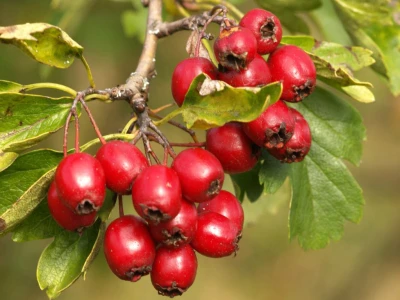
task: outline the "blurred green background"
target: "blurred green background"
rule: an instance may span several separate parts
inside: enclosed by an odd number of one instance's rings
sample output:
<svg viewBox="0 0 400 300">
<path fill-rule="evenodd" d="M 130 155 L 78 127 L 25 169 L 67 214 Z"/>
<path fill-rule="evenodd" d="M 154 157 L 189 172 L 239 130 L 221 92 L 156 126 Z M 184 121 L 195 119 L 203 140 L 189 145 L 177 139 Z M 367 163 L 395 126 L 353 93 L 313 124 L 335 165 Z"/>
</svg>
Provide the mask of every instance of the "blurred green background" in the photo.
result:
<svg viewBox="0 0 400 300">
<path fill-rule="evenodd" d="M 289 200 L 289 191 L 283 188 L 275 197 L 267 196 L 255 205 L 245 204 L 248 223 L 244 231 L 239 253 L 236 258 L 212 259 L 198 256 L 199 264 L 197 278 L 193 286 L 182 297 L 186 299 L 276 299 L 293 300 L 335 299 L 400 300 L 400 240 L 398 232 L 400 225 L 400 198 L 399 194 L 400 178 L 400 100 L 391 96 L 384 82 L 370 70 L 365 70 L 358 77 L 374 82 L 376 103 L 366 105 L 352 102 L 360 111 L 365 121 L 368 139 L 365 143 L 363 162 L 359 168 L 349 166 L 364 191 L 366 202 L 364 217 L 359 225 L 347 223 L 343 240 L 332 243 L 324 250 L 304 252 L 295 241 L 289 244 L 287 223 Z M 98 88 L 104 88 L 123 83 L 129 74 L 134 70 L 140 53 L 141 45 L 137 39 L 126 37 L 121 22 L 121 16 L 124 11 L 133 7 L 129 2 L 104 0 L 87 0 L 87 14 L 80 14 L 81 10 L 71 14 L 71 18 L 62 20 L 62 26 L 79 43 L 85 47 L 85 56 L 91 66 Z M 8 236 L 0 240 L 0 300 L 46 299 L 46 294 L 39 289 L 35 278 L 36 264 L 41 252 L 50 240 L 16 244 Z M 161 299 L 153 288 L 148 277 L 134 284 L 120 281 L 108 269 L 101 252 L 88 273 L 85 281 L 81 278 L 58 299 Z M 83 66 L 77 61 L 69 70 L 51 70 L 35 62 L 14 47 L 0 44 L 0 78 L 25 84 L 43 81 L 43 76 L 48 75 L 46 81 L 61 83 L 78 90 L 87 88 L 88 83 Z M 151 106 L 156 107 L 173 101 L 170 94 L 169 81 L 174 66 L 186 56 L 184 43 L 189 33 L 180 33 L 159 42 L 156 64 L 158 75 L 151 83 Z M 50 8 L 51 0 L 0 0 L 0 26 L 30 22 L 46 22 L 57 24 L 62 16 L 62 9 Z M 130 110 L 125 102 L 111 104 L 93 103 L 89 104 L 103 133 L 112 133 L 122 128 L 130 116 Z M 171 141 L 190 141 L 189 136 L 169 127 L 163 127 Z M 95 137 L 87 119 L 83 117 L 81 143 Z M 57 134 L 41 145 L 61 150 L 62 136 Z M 338 39 L 348 41 L 347 36 L 338 36 L 335 28 L 325 28 L 325 31 L 334 31 Z M 245 10 L 254 7 L 255 3 L 248 1 L 240 6 Z M 81 1 L 65 1 L 72 5 Z M 130 200 L 126 198 L 126 206 L 130 206 Z"/>
</svg>

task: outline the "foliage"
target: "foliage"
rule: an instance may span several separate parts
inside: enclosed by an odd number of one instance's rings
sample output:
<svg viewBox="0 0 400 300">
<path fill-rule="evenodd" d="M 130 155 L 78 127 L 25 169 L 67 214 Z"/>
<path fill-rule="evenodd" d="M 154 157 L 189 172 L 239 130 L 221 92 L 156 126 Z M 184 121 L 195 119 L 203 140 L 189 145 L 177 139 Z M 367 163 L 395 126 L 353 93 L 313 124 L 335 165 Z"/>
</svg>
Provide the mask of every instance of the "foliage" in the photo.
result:
<svg viewBox="0 0 400 300">
<path fill-rule="evenodd" d="M 263 195 L 276 193 L 289 177 L 292 191 L 292 196 L 289 215 L 289 236 L 291 240 L 297 238 L 303 249 L 319 249 L 324 247 L 332 240 L 338 240 L 342 237 L 345 221 L 359 222 L 362 216 L 364 201 L 361 189 L 348 170 L 343 160 L 358 166 L 362 155 L 362 142 L 366 138 L 361 116 L 347 99 L 367 103 L 375 101 L 370 83 L 357 79 L 355 72 L 370 66 L 387 80 L 394 95 L 400 95 L 400 31 L 397 16 L 399 6 L 388 1 L 331 0 L 335 8 L 337 21 L 347 32 L 356 46 L 341 45 L 327 41 L 318 41 L 307 35 L 310 31 L 304 17 L 309 17 L 311 11 L 320 8 L 327 1 L 291 0 L 280 1 L 258 0 L 259 5 L 277 14 L 290 32 L 304 34 L 283 37 L 282 44 L 294 44 L 304 49 L 312 58 L 317 68 L 318 78 L 322 84 L 307 100 L 296 106 L 310 124 L 313 140 L 311 151 L 303 162 L 289 165 L 279 163 L 265 152 L 256 168 L 246 173 L 231 176 L 238 199 L 256 202 Z M 46 201 L 46 193 L 57 165 L 64 155 L 48 149 L 28 151 L 35 145 L 63 127 L 69 114 L 73 98 L 69 96 L 57 98 L 27 92 L 40 85 L 27 85 L 1 80 L 0 88 L 0 237 L 11 232 L 14 241 L 21 242 L 49 238 L 55 238 L 40 257 L 37 274 L 40 288 L 45 289 L 50 298 L 56 297 L 86 271 L 100 249 L 105 226 L 115 200 L 109 192 L 107 203 L 97 222 L 81 235 L 62 231 L 50 216 Z M 249 121 L 254 119 L 267 107 L 279 99 L 282 86 L 277 82 L 261 88 L 234 88 L 222 82 L 209 80 L 205 75 L 200 75 L 193 82 L 182 107 L 177 109 L 159 123 L 165 122 L 181 113 L 188 128 L 208 129 L 232 121 Z M 11 44 L 17 47 L 40 63 L 59 68 L 68 68 L 77 57 L 82 60 L 91 78 L 90 71 L 83 57 L 83 48 L 58 27 L 43 23 L 33 23 L 0 28 L 0 43 Z M 134 9 L 125 11 L 122 18 L 126 35 L 138 37 L 143 42 L 146 11 L 134 1 Z M 195 14 L 184 7 L 171 7 L 171 1 L 165 1 L 171 18 L 181 14 Z M 73 89 L 57 86 L 61 90 L 68 93 Z M 203 9 L 202 3 L 198 1 L 197 9 Z M 136 22 L 140 22 L 140 26 L 131 26 Z"/>
</svg>

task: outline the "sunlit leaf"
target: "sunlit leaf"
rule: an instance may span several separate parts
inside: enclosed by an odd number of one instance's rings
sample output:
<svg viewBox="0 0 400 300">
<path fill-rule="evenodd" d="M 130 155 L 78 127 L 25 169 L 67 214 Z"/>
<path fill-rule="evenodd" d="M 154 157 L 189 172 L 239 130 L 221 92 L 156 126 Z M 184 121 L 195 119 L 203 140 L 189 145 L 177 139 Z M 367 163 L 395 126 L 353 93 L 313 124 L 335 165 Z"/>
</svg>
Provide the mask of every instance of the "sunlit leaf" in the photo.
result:
<svg viewBox="0 0 400 300">
<path fill-rule="evenodd" d="M 42 63 L 59 68 L 67 68 L 73 63 L 74 59 L 82 56 L 83 48 L 58 27 L 44 23 L 26 23 L 28 24 L 15 25 L 7 27 L 0 27 L 0 42 L 14 45 L 36 60 Z"/>
</svg>

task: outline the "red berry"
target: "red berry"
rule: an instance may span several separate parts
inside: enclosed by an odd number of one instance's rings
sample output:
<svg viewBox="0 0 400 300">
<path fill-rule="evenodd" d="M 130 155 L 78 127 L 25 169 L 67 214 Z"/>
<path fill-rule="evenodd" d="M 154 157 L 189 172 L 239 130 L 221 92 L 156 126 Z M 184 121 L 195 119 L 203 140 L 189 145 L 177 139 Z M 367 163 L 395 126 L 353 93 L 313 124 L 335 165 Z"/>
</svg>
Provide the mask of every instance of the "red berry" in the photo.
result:
<svg viewBox="0 0 400 300">
<path fill-rule="evenodd" d="M 223 71 L 218 73 L 218 79 L 223 81 L 234 87 L 252 87 L 263 86 L 271 82 L 271 74 L 268 65 L 264 59 L 259 55 L 257 53 L 255 57 L 245 68 L 238 71 L 234 70 Z"/>
<path fill-rule="evenodd" d="M 135 210 L 137 211 L 139 215 L 153 223 L 163 222 L 174 218 L 179 213 L 181 206 L 181 197 L 182 197 L 180 181 L 175 171 L 163 165 L 153 165 L 143 170 L 137 177 L 132 187 L 132 198 Z"/>
<path fill-rule="evenodd" d="M 211 79 L 215 80 L 217 76 L 216 74 L 217 70 L 211 61 L 205 58 L 201 57 L 194 57 L 192 58 L 188 58 L 182 61 L 175 67 L 172 77 L 171 88 L 173 97 L 178 106 L 182 106 L 187 92 L 194 78 L 203 73 L 207 74 Z"/>
<path fill-rule="evenodd" d="M 287 45 L 279 48 L 271 53 L 267 61 L 272 75 L 272 81 L 281 81 L 283 85 L 281 99 L 290 102 L 299 102 L 311 94 L 315 87 L 316 83 L 316 70 L 313 62 L 309 55 L 299 47 L 292 45 Z"/>
<path fill-rule="evenodd" d="M 161 246 L 157 251 L 151 274 L 151 279 L 153 286 L 157 289 L 159 294 L 171 297 L 182 295 L 193 283 L 195 279 L 197 270 L 197 259 L 194 251 L 188 244 L 175 249 L 169 249 Z"/>
<path fill-rule="evenodd" d="M 240 123 L 234 122 L 225 124 L 221 127 L 213 128 L 207 131 L 206 138 L 206 149 L 216 156 L 220 162 L 225 172 L 231 174 L 246 172 L 253 168 L 257 163 L 260 153 L 260 148 L 251 141 L 244 132 Z"/>
<path fill-rule="evenodd" d="M 214 43 L 214 52 L 217 60 L 223 67 L 229 70 L 237 70 L 243 69 L 254 59 L 257 52 L 257 41 L 254 35 L 249 29 L 237 26 L 233 26 L 222 29 L 219 36 Z"/>
<path fill-rule="evenodd" d="M 196 233 L 191 245 L 196 251 L 205 256 L 212 257 L 223 257 L 228 256 L 234 253 L 239 249 L 237 244 L 241 236 L 236 225 L 226 217 L 216 212 L 206 212 L 198 215 L 198 225 Z"/>
<path fill-rule="evenodd" d="M 209 201 L 204 202 L 199 204 L 197 209 L 199 214 L 207 212 L 214 212 L 222 215 L 229 219 L 236 227 L 240 233 L 243 228 L 244 216 L 244 212 L 242 207 L 238 199 L 234 195 L 227 191 L 223 190 L 216 197 Z"/>
<path fill-rule="evenodd" d="M 261 9 L 254 9 L 249 11 L 244 15 L 239 24 L 241 26 L 247 28 L 252 31 L 256 38 L 258 46 L 257 50 L 259 54 L 264 55 L 270 53 L 276 49 L 280 42 L 282 38 L 282 27 L 279 19 L 275 15 L 268 11 Z"/>
<path fill-rule="evenodd" d="M 181 184 L 183 197 L 188 200 L 194 202 L 201 202 L 209 200 L 218 194 L 222 187 L 224 179 L 224 171 L 220 162 L 213 154 L 206 150 L 199 148 L 190 148 L 192 149 L 187 149 L 179 153 L 174 160 L 171 167 L 175 170 L 178 175 Z"/>
<path fill-rule="evenodd" d="M 89 214 L 94 211 L 98 211 L 104 202 L 106 190 L 106 181 L 103 169 L 99 161 L 87 153 L 75 153 L 65 157 L 58 166 L 55 174 L 55 178 L 58 194 L 63 203 L 78 214 Z"/>
<path fill-rule="evenodd" d="M 270 149 L 270 153 L 276 158 L 282 161 L 287 163 L 298 162 L 302 161 L 309 151 L 311 146 L 312 139 L 310 129 L 308 123 L 300 113 L 296 110 L 291 108 L 291 111 L 295 120 L 295 127 L 293 135 L 289 141 L 280 149 Z"/>
<path fill-rule="evenodd" d="M 84 215 L 80 215 L 76 214 L 70 209 L 63 204 L 58 196 L 55 182 L 53 181 L 50 186 L 47 197 L 48 201 L 48 206 L 51 214 L 56 222 L 62 227 L 67 230 L 72 231 L 76 231 L 81 232 L 85 226 L 86 227 L 90 226 L 95 222 L 96 216 L 96 212 Z"/>
<path fill-rule="evenodd" d="M 97 152 L 96 157 L 100 162 L 104 170 L 107 187 L 116 193 L 125 195 L 130 193 L 132 185 L 138 174 L 142 172 L 148 165 L 146 158 L 135 145 L 121 141 L 112 141 L 102 146 Z"/>
<path fill-rule="evenodd" d="M 156 225 L 152 224 L 149 225 L 151 235 L 156 242 L 162 243 L 165 247 L 172 248 L 176 248 L 186 244 L 190 243 L 193 238 L 197 228 L 197 213 L 196 206 L 192 203 L 182 200 L 181 204 L 181 208 L 177 216 L 173 219 L 166 222 L 163 222 Z"/>
<path fill-rule="evenodd" d="M 156 252 L 155 246 L 145 223 L 141 218 L 131 215 L 116 218 L 108 227 L 105 233 L 104 244 L 104 251 L 107 262 L 113 273 L 121 279 L 134 282 L 139 280 L 143 276 L 147 275 L 151 271 Z"/>
<path fill-rule="evenodd" d="M 282 148 L 287 141 L 292 137 L 295 125 L 295 121 L 290 111 L 290 109 L 283 101 L 279 100 L 274 104 L 270 106 L 256 119 L 248 123 L 243 123 L 243 130 L 252 141 L 258 145 L 267 149 L 276 148 Z"/>
</svg>

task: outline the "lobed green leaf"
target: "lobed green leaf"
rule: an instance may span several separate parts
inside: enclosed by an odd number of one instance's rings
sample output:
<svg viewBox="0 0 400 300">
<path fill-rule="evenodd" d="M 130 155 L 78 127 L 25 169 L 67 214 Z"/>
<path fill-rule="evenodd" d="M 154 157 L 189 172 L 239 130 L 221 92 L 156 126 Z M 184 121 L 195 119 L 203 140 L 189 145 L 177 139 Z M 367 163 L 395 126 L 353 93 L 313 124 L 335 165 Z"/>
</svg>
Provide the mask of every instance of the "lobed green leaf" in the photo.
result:
<svg viewBox="0 0 400 300">
<path fill-rule="evenodd" d="M 66 68 L 70 66 L 76 57 L 80 58 L 83 52 L 83 48 L 58 27 L 44 23 L 29 23 L 5 27 L 0 27 L 0 42 L 8 44 L 13 44 L 19 48 L 34 59 L 44 64 L 59 68 Z"/>
<path fill-rule="evenodd" d="M 52 179 L 56 167 L 63 156 L 61 153 L 49 150 L 38 150 L 19 156 L 14 163 L 0 174 L 0 234 L 2 235 L 10 231 L 18 224 L 24 220 L 40 203 L 46 197 L 47 189 Z"/>
<path fill-rule="evenodd" d="M 305 50 L 311 57 L 316 67 L 318 79 L 344 92 L 356 100 L 362 102 L 369 103 L 375 100 L 374 96 L 367 87 L 373 86 L 368 82 L 363 82 L 356 79 L 353 74 L 353 71 L 357 71 L 374 63 L 371 51 L 360 47 L 347 47 L 334 43 L 316 41 L 314 38 L 307 36 L 287 36 L 282 39 L 282 44 L 293 44 Z"/>
<path fill-rule="evenodd" d="M 291 180 L 293 192 L 290 209 L 289 228 L 290 239 L 297 237 L 300 244 L 304 249 L 319 249 L 324 247 L 328 244 L 330 240 L 338 240 L 342 237 L 345 221 L 359 222 L 362 216 L 364 201 L 361 189 L 346 167 L 341 160 L 330 153 L 314 141 L 309 153 L 303 162 L 291 165 Z"/>
<path fill-rule="evenodd" d="M 63 127 L 70 110 L 72 99 L 67 97 L 59 98 L 52 98 L 44 96 L 7 92 L 0 93 L 0 150 L 4 152 L 18 152 L 31 147 L 51 134 Z"/>
<path fill-rule="evenodd" d="M 398 5 L 391 5 L 390 0 L 383 0 L 375 1 L 369 0 L 365 1 L 355 0 L 332 0 L 334 4 L 339 16 L 343 22 L 348 33 L 352 39 L 356 44 L 372 50 L 374 54 L 373 56 L 377 63 L 372 67 L 378 72 L 388 79 L 392 93 L 395 95 L 400 95 L 400 23 L 396 18 L 400 11 Z"/>
<path fill-rule="evenodd" d="M 176 111 L 182 114 L 184 120 L 188 128 L 208 129 L 214 127 L 221 126 L 226 123 L 231 121 L 248 122 L 256 118 L 270 105 L 276 102 L 280 98 L 282 88 L 280 83 L 273 83 L 261 88 L 234 88 L 221 81 L 211 80 L 203 74 L 194 79 L 186 96 L 182 107 Z"/>
<path fill-rule="evenodd" d="M 291 171 L 290 176 L 293 189 L 289 223 L 291 240 L 297 237 L 301 246 L 305 249 L 317 249 L 325 247 L 332 240 L 337 240 L 341 238 L 345 221 L 358 222 L 362 215 L 364 201 L 361 190 L 341 159 L 346 159 L 356 165 L 360 162 L 362 151 L 362 142 L 365 138 L 365 130 L 360 115 L 351 105 L 332 94 L 321 89 L 317 89 L 314 93 L 302 102 L 292 106 L 301 112 L 309 123 L 313 139 L 311 150 L 303 162 L 291 164 Z"/>
</svg>

